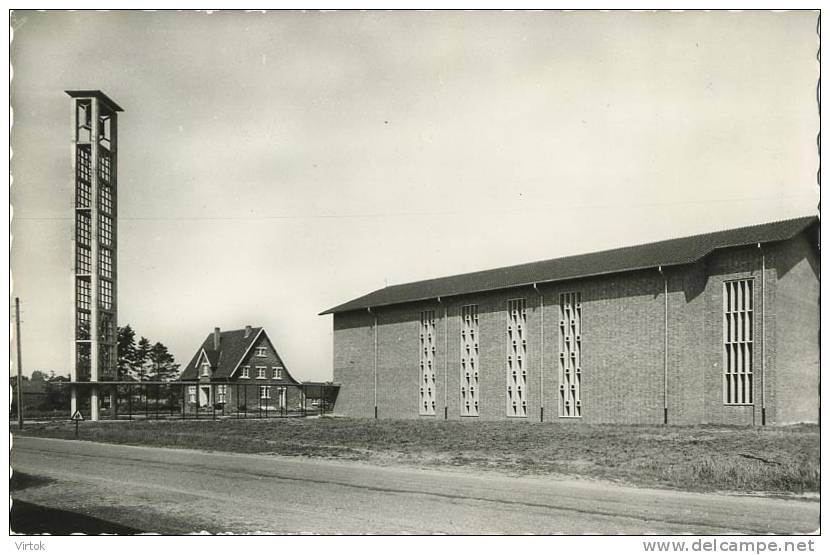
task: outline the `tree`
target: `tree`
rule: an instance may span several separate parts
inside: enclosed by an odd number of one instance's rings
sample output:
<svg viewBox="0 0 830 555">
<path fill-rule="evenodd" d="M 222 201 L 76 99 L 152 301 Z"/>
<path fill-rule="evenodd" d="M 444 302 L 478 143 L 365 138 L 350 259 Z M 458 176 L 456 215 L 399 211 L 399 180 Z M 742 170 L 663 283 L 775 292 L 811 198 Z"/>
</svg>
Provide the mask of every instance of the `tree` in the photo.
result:
<svg viewBox="0 0 830 555">
<path fill-rule="evenodd" d="M 44 410 L 69 410 L 71 399 L 71 388 L 65 384 L 71 381 L 68 376 L 55 375 L 52 371 L 47 381 L 46 394 L 43 405 Z"/>
<path fill-rule="evenodd" d="M 125 378 L 129 377 L 140 382 L 157 380 L 166 381 L 177 379 L 179 366 L 165 345 L 160 342 L 152 343 L 148 338 L 143 336 L 136 342 L 136 331 L 128 324 L 118 328 L 118 366 L 120 375 Z"/>
<path fill-rule="evenodd" d="M 135 332 L 129 324 L 118 328 L 118 369 L 120 377 L 134 377 L 135 373 L 136 351 L 135 336 Z"/>
<path fill-rule="evenodd" d="M 148 358 L 152 362 L 154 373 L 154 379 L 161 381 L 170 381 L 178 377 L 178 371 L 179 365 L 175 363 L 174 358 L 169 352 L 167 347 L 160 342 L 156 342 L 149 351 Z"/>
<path fill-rule="evenodd" d="M 139 381 L 145 381 L 149 379 L 149 376 L 147 376 L 146 367 L 152 347 L 150 342 L 147 338 L 142 336 L 139 341 L 136 349 L 135 362 L 135 369 L 137 376 L 136 376 Z"/>
</svg>

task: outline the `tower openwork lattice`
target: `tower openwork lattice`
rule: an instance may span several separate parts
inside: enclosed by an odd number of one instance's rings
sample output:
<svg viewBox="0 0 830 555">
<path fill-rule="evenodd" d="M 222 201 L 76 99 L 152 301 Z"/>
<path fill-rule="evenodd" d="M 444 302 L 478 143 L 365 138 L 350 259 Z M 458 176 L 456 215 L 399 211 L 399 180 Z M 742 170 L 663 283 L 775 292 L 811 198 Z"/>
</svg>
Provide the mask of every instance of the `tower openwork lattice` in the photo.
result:
<svg viewBox="0 0 830 555">
<path fill-rule="evenodd" d="M 71 379 L 73 383 L 89 382 L 91 419 L 97 420 L 99 404 L 95 382 L 117 380 L 117 154 L 118 150 L 117 129 L 117 114 L 123 110 L 103 92 L 96 90 L 71 90 L 66 92 L 72 99 L 72 156 L 74 191 L 74 223 L 72 237 L 72 283 L 74 317 L 71 362 Z M 72 388 L 72 412 L 77 409 L 77 387 Z"/>
</svg>

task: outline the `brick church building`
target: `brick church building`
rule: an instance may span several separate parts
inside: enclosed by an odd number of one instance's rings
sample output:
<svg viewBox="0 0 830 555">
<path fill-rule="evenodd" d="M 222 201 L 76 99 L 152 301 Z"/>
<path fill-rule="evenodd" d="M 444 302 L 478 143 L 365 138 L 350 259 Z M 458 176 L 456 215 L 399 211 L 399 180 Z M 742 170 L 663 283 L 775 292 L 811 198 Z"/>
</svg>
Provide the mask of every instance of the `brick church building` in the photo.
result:
<svg viewBox="0 0 830 555">
<path fill-rule="evenodd" d="M 264 329 L 247 326 L 243 329 L 226 331 L 216 328 L 206 338 L 180 376 L 180 381 L 199 383 L 186 386 L 184 403 L 187 411 L 192 412 L 217 406 L 227 410 L 247 410 L 292 411 L 300 408 L 303 402 L 301 384 L 292 377 Z"/>
<path fill-rule="evenodd" d="M 333 315 L 334 381 L 341 385 L 334 413 L 357 417 L 449 419 L 513 419 L 594 423 L 762 425 L 817 421 L 819 408 L 819 218 L 805 217 L 694 236 L 386 287 L 322 312 Z"/>
</svg>

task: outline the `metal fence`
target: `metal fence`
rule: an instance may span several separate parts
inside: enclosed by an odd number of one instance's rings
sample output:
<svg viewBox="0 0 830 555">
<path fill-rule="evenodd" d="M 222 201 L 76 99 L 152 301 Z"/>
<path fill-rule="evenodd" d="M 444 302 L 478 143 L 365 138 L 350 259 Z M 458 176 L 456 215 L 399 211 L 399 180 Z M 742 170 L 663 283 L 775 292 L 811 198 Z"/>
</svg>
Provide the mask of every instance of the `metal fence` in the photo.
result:
<svg viewBox="0 0 830 555">
<path fill-rule="evenodd" d="M 68 418 L 71 413 L 71 388 L 76 390 L 76 407 L 87 420 L 91 412 L 90 400 L 93 388 L 97 388 L 99 403 L 99 418 L 103 420 L 162 420 L 177 419 L 186 420 L 234 418 L 243 419 L 292 418 L 326 414 L 332 411 L 338 388 L 334 385 L 324 384 L 270 385 L 276 395 L 261 396 L 260 384 L 249 384 L 201 381 L 184 381 L 164 382 L 154 381 L 138 382 L 63 382 L 58 385 L 62 391 L 55 396 L 50 406 L 31 407 L 24 404 L 24 416 L 27 420 L 45 418 Z"/>
</svg>

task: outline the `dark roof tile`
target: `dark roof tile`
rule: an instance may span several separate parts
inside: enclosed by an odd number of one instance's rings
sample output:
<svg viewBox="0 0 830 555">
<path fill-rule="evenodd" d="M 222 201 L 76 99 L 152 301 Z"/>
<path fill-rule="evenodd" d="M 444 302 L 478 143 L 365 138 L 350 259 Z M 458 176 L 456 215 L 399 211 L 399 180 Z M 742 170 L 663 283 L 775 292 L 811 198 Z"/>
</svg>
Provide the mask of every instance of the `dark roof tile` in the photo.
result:
<svg viewBox="0 0 830 555">
<path fill-rule="evenodd" d="M 191 380 L 199 378 L 196 365 L 203 349 L 206 353 L 211 364 L 214 368 L 213 378 L 228 378 L 259 334 L 261 327 L 252 328 L 249 336 L 245 337 L 245 329 L 226 331 L 220 332 L 220 351 L 213 350 L 213 333 L 209 333 L 203 343 L 182 373 L 180 379 L 185 380 Z"/>
<path fill-rule="evenodd" d="M 651 243 L 541 261 L 391 286 L 376 291 L 324 311 L 321 315 L 429 299 L 529 285 L 536 283 L 553 282 L 651 268 L 681 265 L 696 262 L 716 249 L 784 240 L 797 235 L 819 219 L 814 216 L 810 216 Z"/>
</svg>

